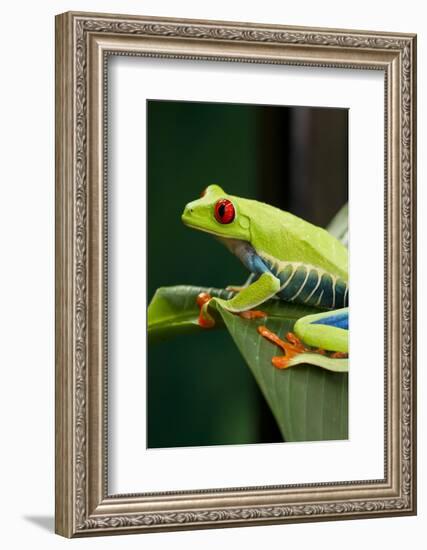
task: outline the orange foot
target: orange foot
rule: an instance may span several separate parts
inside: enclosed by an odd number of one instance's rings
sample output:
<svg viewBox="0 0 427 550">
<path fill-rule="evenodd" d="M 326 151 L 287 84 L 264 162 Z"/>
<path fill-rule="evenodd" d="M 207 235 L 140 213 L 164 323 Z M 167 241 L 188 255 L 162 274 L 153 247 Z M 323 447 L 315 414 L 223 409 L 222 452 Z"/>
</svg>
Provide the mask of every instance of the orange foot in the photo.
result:
<svg viewBox="0 0 427 550">
<path fill-rule="evenodd" d="M 294 357 L 302 353 L 309 351 L 311 349 L 304 345 L 294 333 L 288 332 L 286 336 L 287 341 L 280 339 L 276 334 L 272 332 L 264 326 L 259 326 L 257 330 L 263 337 L 272 342 L 282 349 L 284 352 L 284 356 L 277 356 L 272 358 L 272 364 L 279 369 L 284 369 L 289 367 L 289 361 Z"/>
<path fill-rule="evenodd" d="M 200 309 L 198 321 L 199 326 L 206 328 L 212 328 L 215 324 L 214 320 L 207 312 L 207 305 L 212 298 L 210 294 L 203 292 L 197 296 L 196 302 Z M 265 312 L 258 310 L 250 310 L 236 313 L 238 315 L 242 318 L 251 320 L 256 319 L 263 318 L 267 316 Z"/>
<path fill-rule="evenodd" d="M 196 302 L 200 309 L 198 321 L 199 326 L 203 328 L 212 328 L 215 324 L 214 319 L 207 314 L 207 305 L 212 298 L 210 294 L 203 292 L 197 296 Z"/>
<path fill-rule="evenodd" d="M 257 330 L 264 337 L 278 346 L 284 351 L 285 355 L 281 356 L 272 357 L 272 363 L 276 368 L 283 369 L 288 368 L 290 360 L 297 355 L 305 352 L 316 353 L 323 355 L 328 355 L 328 353 L 323 349 L 317 348 L 317 349 L 306 346 L 302 342 L 293 332 L 287 332 L 286 337 L 287 341 L 280 339 L 276 334 L 272 332 L 264 326 L 259 326 Z M 329 355 L 331 358 L 348 358 L 348 353 L 334 352 Z"/>
</svg>

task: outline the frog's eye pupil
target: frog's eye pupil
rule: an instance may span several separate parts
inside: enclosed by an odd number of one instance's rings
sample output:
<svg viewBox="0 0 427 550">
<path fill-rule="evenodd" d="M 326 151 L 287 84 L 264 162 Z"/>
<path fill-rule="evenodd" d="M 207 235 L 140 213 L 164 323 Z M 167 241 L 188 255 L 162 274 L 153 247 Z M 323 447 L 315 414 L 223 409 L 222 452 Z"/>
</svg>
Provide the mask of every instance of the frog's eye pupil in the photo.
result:
<svg viewBox="0 0 427 550">
<path fill-rule="evenodd" d="M 220 199 L 216 204 L 214 213 L 217 221 L 222 224 L 229 224 L 234 220 L 235 216 L 235 209 L 233 203 L 227 199 Z"/>
</svg>

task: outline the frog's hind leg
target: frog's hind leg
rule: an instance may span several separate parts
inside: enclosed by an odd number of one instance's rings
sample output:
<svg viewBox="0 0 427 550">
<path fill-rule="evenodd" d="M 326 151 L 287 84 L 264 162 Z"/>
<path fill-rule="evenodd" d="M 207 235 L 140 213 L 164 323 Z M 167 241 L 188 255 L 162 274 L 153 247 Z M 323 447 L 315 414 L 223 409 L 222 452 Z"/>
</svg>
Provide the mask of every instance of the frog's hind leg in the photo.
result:
<svg viewBox="0 0 427 550">
<path fill-rule="evenodd" d="M 348 353 L 348 347 L 349 308 L 343 308 L 336 310 L 310 315 L 301 318 L 294 324 L 294 332 L 304 343 L 310 346 L 334 352 L 343 353 Z"/>
<path fill-rule="evenodd" d="M 283 349 L 284 355 L 271 358 L 274 367 L 282 369 L 292 365 L 292 359 L 302 354 L 319 355 L 326 355 L 331 359 L 344 359 L 348 357 L 348 308 L 343 308 L 345 309 L 305 316 L 297 321 L 294 326 L 295 334 L 290 332 L 286 336 L 286 340 L 283 340 L 264 326 L 259 326 L 258 331 L 262 336 Z"/>
</svg>

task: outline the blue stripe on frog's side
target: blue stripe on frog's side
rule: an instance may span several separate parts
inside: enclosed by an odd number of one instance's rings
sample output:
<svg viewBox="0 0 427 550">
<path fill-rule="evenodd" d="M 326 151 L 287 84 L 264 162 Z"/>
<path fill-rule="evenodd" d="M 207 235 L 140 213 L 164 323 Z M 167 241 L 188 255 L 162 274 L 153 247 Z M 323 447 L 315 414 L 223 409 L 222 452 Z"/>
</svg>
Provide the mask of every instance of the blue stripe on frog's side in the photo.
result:
<svg viewBox="0 0 427 550">
<path fill-rule="evenodd" d="M 311 324 L 318 324 L 330 326 L 343 329 L 348 330 L 349 325 L 348 310 L 341 312 L 334 312 L 329 316 L 322 318 L 312 322 Z"/>
<path fill-rule="evenodd" d="M 276 277 L 280 278 L 281 286 L 278 296 L 284 300 L 290 302 L 300 303 L 327 309 L 338 309 L 348 306 L 348 285 L 346 281 L 341 278 L 326 272 L 313 266 L 300 263 L 275 261 L 266 257 L 262 257 L 263 262 Z"/>
</svg>

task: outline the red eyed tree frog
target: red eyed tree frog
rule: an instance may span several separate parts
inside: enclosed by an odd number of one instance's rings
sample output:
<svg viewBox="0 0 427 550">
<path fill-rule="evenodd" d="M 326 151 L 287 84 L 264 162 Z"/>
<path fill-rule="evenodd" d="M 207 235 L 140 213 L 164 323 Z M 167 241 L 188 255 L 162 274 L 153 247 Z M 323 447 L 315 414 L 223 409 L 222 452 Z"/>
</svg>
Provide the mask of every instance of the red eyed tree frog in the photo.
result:
<svg viewBox="0 0 427 550">
<path fill-rule="evenodd" d="M 228 249 L 238 257 L 251 273 L 248 282 L 231 298 L 226 300 L 206 295 L 199 295 L 198 303 L 201 308 L 199 322 L 204 327 L 213 326 L 214 321 L 209 312 L 209 304 L 215 301 L 227 310 L 250 319 L 266 316 L 262 311 L 253 310 L 272 297 L 289 302 L 314 306 L 328 311 L 302 317 L 294 324 L 294 333 L 288 333 L 285 341 L 262 325 L 257 327 L 260 334 L 283 349 L 285 355 L 272 358 L 273 365 L 282 368 L 308 362 L 330 370 L 344 372 L 348 370 L 348 252 L 346 247 L 325 230 L 291 214 L 264 203 L 227 194 L 219 185 L 209 185 L 198 199 L 187 204 L 182 215 L 182 222 L 187 226 L 212 234 L 225 244 Z"/>
</svg>

